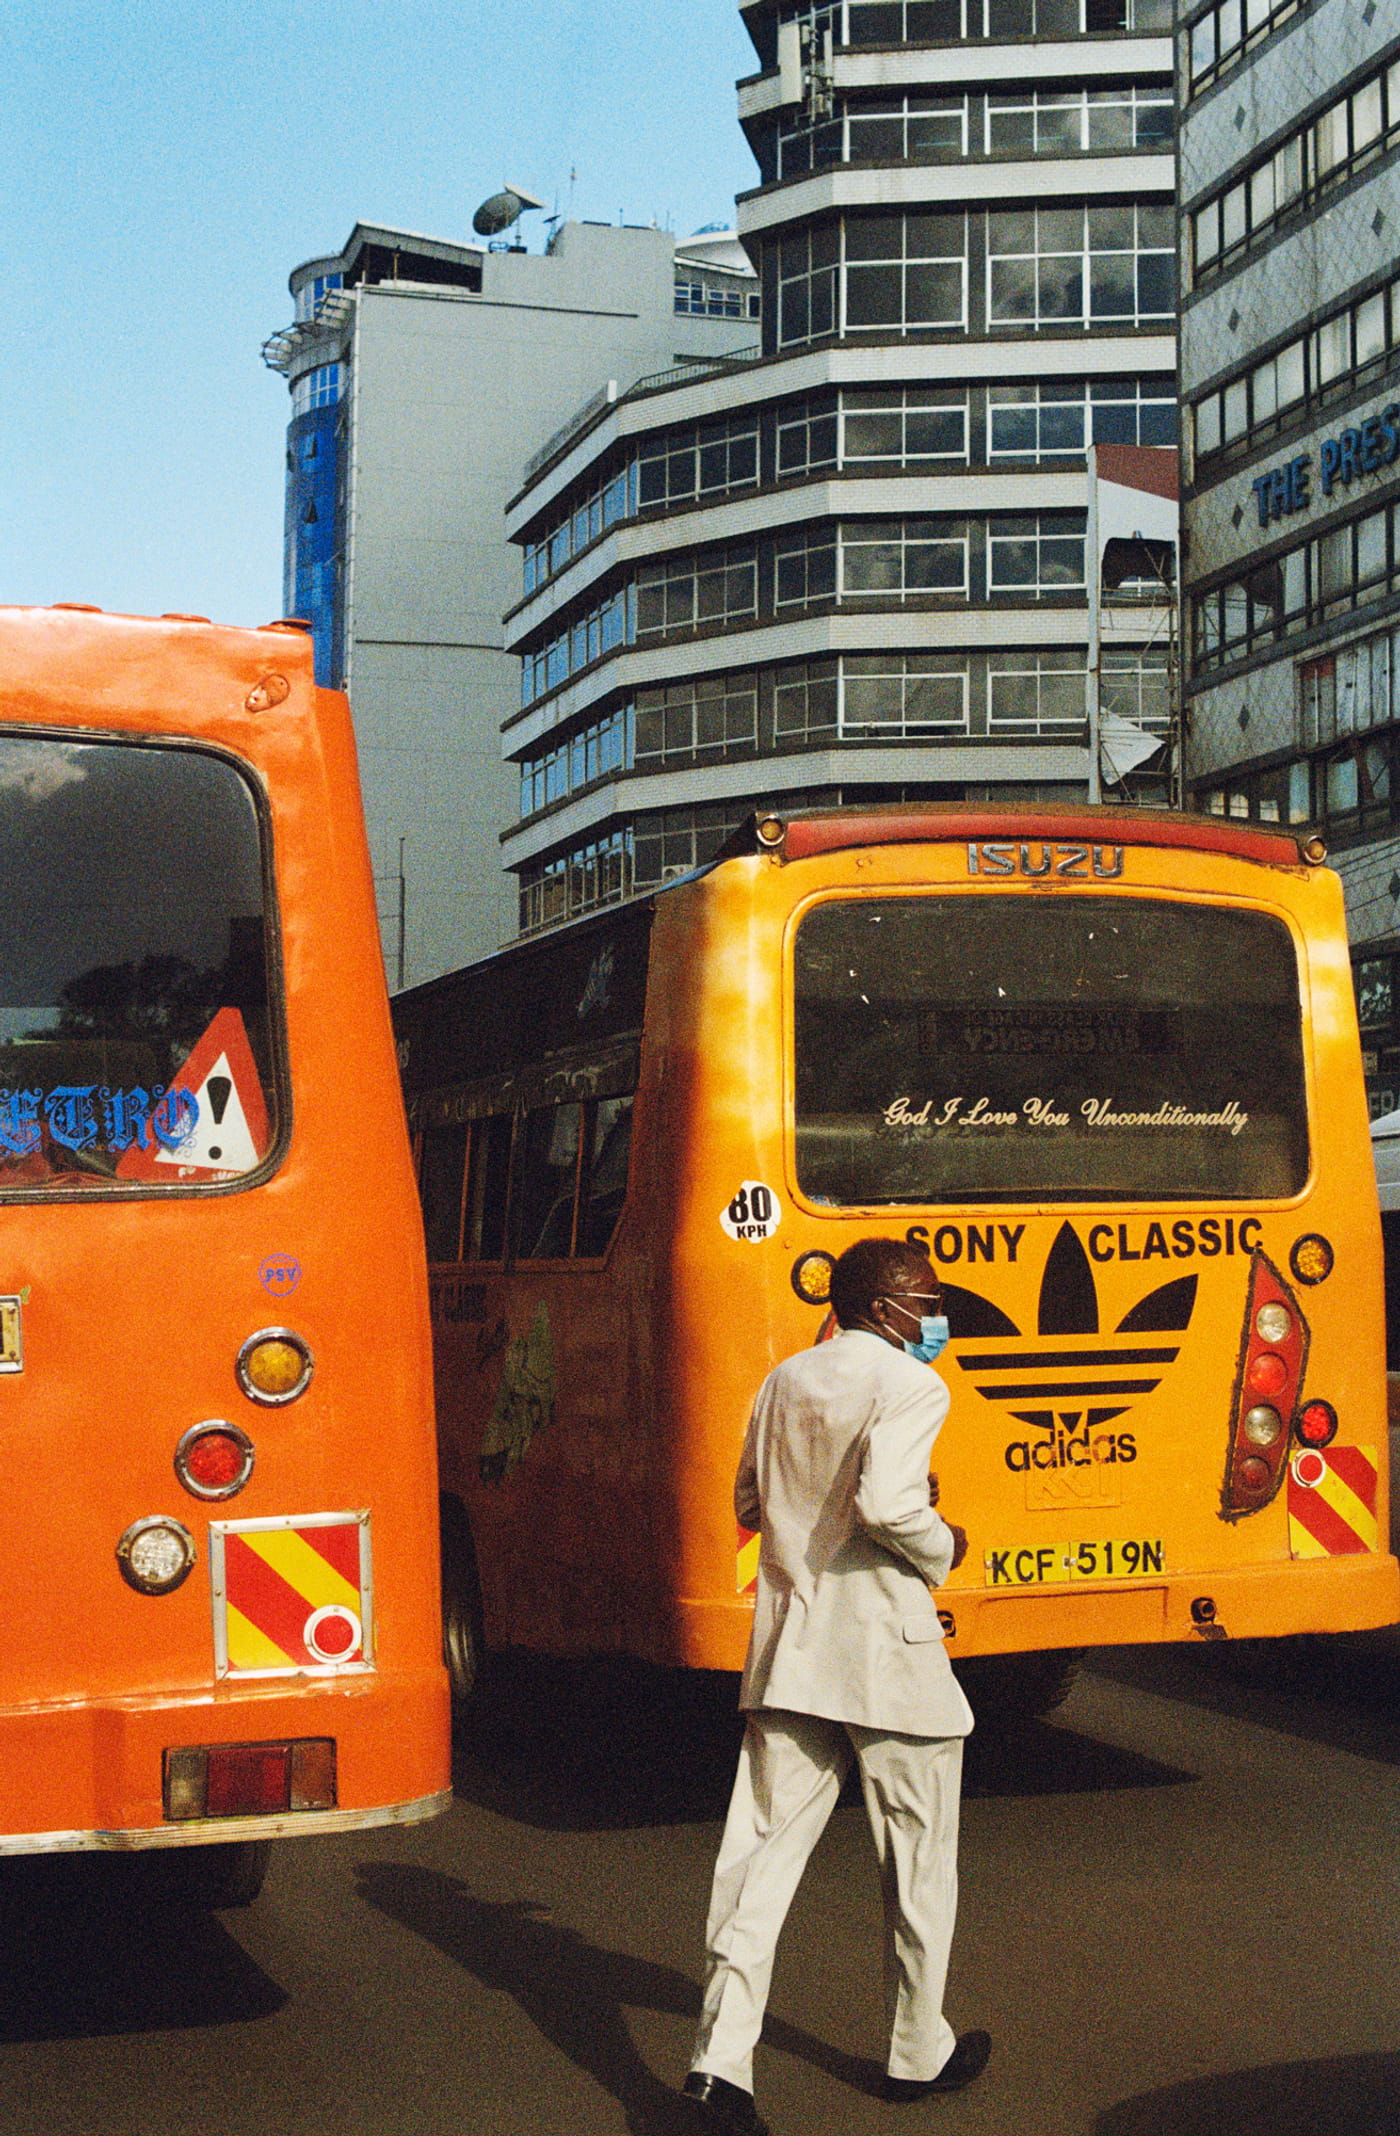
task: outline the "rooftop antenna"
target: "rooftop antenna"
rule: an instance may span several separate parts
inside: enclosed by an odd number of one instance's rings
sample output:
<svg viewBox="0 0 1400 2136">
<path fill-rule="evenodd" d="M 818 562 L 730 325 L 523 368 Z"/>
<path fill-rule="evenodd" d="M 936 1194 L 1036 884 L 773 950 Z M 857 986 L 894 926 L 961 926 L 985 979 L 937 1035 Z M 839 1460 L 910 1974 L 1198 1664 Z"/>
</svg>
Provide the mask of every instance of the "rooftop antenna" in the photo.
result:
<svg viewBox="0 0 1400 2136">
<path fill-rule="evenodd" d="M 473 215 L 472 227 L 475 234 L 491 239 L 490 250 L 523 249 L 523 241 L 518 234 L 508 243 L 498 242 L 505 232 L 514 232 L 524 211 L 543 210 L 545 203 L 519 186 L 506 182 L 502 189 L 485 200 Z"/>
</svg>

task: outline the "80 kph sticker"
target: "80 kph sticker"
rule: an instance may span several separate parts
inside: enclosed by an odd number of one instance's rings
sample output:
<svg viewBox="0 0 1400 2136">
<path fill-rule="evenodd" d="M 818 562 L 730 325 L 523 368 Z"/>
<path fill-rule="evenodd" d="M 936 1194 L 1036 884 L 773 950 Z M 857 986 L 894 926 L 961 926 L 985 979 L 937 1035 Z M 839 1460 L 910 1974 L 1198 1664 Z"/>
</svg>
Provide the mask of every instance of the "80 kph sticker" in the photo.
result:
<svg viewBox="0 0 1400 2136">
<path fill-rule="evenodd" d="M 775 1191 L 765 1183 L 744 1180 L 720 1217 L 722 1228 L 732 1240 L 762 1243 L 777 1230 L 781 1216 L 781 1204 Z"/>
<path fill-rule="evenodd" d="M 984 1558 L 987 1586 L 998 1587 L 1058 1584 L 1076 1580 L 1126 1579 L 1164 1572 L 1164 1551 L 1162 1542 L 1130 1539 L 988 1550 Z"/>
</svg>

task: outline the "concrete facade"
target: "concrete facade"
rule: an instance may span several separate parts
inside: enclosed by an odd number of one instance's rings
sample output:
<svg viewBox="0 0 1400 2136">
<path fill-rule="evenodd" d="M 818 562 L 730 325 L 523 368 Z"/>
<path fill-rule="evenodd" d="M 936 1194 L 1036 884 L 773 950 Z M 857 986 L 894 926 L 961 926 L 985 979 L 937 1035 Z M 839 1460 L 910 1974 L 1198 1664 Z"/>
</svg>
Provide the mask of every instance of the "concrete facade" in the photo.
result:
<svg viewBox="0 0 1400 2136">
<path fill-rule="evenodd" d="M 1183 9 L 1179 39 L 1181 215 L 1185 698 L 1190 788 L 1197 806 L 1243 819 L 1320 828 L 1345 882 L 1374 1112 L 1400 1105 L 1400 1024 L 1395 956 L 1400 952 L 1400 538 L 1400 299 L 1394 265 L 1400 230 L 1400 0 L 1316 0 L 1240 10 L 1213 0 Z"/>
<path fill-rule="evenodd" d="M 305 263 L 290 276 L 297 322 L 267 343 L 265 358 L 288 377 L 293 412 L 288 434 L 287 607 L 314 623 L 319 677 L 351 694 L 390 983 L 416 983 L 493 950 L 515 929 L 514 886 L 500 864 L 499 837 L 515 815 L 516 786 L 500 761 L 499 723 L 518 695 L 518 662 L 503 650 L 501 615 L 519 595 L 519 558 L 505 540 L 503 508 L 525 461 L 603 379 L 626 391 L 639 377 L 754 340 L 753 279 L 708 238 L 679 253 L 671 235 L 652 229 L 565 223 L 544 253 L 464 246 L 359 224 L 341 253 Z"/>
<path fill-rule="evenodd" d="M 1085 541 L 1089 443 L 1170 444 L 1176 436 L 1170 8 L 1161 0 L 884 0 L 755 0 L 742 8 L 760 70 L 739 85 L 740 114 L 761 178 L 740 200 L 738 230 L 763 287 L 762 342 L 755 355 L 585 407 L 511 502 L 508 525 L 525 558 L 524 590 L 506 624 L 524 669 L 520 707 L 503 725 L 503 747 L 520 780 L 519 820 L 505 842 L 525 931 L 554 924 L 706 860 L 750 808 L 861 800 L 1083 797 L 1087 786 Z M 1113 708 L 1166 733 L 1169 648 L 1120 605 L 1106 627 Z"/>
</svg>

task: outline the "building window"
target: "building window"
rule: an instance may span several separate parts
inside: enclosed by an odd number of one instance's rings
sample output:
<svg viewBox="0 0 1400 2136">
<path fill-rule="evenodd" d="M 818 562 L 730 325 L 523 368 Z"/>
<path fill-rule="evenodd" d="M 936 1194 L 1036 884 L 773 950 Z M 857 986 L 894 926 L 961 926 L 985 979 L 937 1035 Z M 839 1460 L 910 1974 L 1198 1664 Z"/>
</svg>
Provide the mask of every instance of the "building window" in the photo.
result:
<svg viewBox="0 0 1400 2136">
<path fill-rule="evenodd" d="M 641 446 L 637 462 L 637 500 L 639 508 L 676 504 L 758 483 L 758 417 L 751 414 L 729 420 L 693 426 L 656 434 Z"/>
<path fill-rule="evenodd" d="M 694 554 L 643 565 L 638 571 L 636 585 L 636 637 L 663 636 L 749 619 L 757 614 L 757 557 L 753 544 Z"/>
<path fill-rule="evenodd" d="M 700 679 L 638 693 L 636 713 L 636 759 L 639 766 L 671 759 L 691 759 L 754 749 L 757 739 L 757 684 L 754 675 L 736 674 Z"/>
<path fill-rule="evenodd" d="M 1277 433 L 1287 421 L 1309 407 L 1350 395 L 1366 381 L 1389 371 L 1392 354 L 1400 345 L 1400 282 L 1344 304 L 1307 333 L 1292 340 L 1197 402 L 1194 407 L 1194 439 L 1197 464 L 1225 451 L 1233 458 L 1246 456 L 1255 442 Z"/>
<path fill-rule="evenodd" d="M 312 279 L 300 288 L 295 299 L 295 319 L 299 322 L 306 322 L 314 318 L 322 299 L 330 292 L 340 290 L 343 285 L 343 275 L 339 271 Z"/>
<path fill-rule="evenodd" d="M 1166 734 L 1170 725 L 1172 709 L 1171 672 L 1168 650 L 1164 645 L 1138 648 L 1102 648 L 1100 659 L 1100 704 L 1102 712 L 1126 719 L 1151 732 Z"/>
<path fill-rule="evenodd" d="M 1372 510 L 1270 557 L 1239 577 L 1218 584 L 1194 596 L 1191 610 L 1193 671 L 1202 672 L 1249 654 L 1381 596 L 1400 582 L 1397 566 L 1397 503 Z"/>
<path fill-rule="evenodd" d="M 632 834 L 630 827 L 624 827 L 559 855 L 526 865 L 520 872 L 519 916 L 522 935 L 620 901 L 631 894 L 633 883 Z"/>
<path fill-rule="evenodd" d="M 827 740 L 836 732 L 838 724 L 838 682 L 835 660 L 791 664 L 774 671 L 774 737 L 780 742 Z"/>
<path fill-rule="evenodd" d="M 1112 89 L 1032 90 L 987 96 L 984 144 L 989 155 L 1009 158 L 1077 155 L 1087 153 L 1127 152 L 1170 147 L 1173 139 L 1173 98 L 1169 83 L 1158 87 L 1126 86 Z"/>
<path fill-rule="evenodd" d="M 678 315 L 757 320 L 761 315 L 760 296 L 747 277 L 718 279 L 689 276 L 675 281 L 674 310 Z"/>
<path fill-rule="evenodd" d="M 1019 648 L 991 655 L 988 670 L 988 723 L 991 734 L 1050 734 L 1085 731 L 1087 719 L 1085 654 L 1081 648 L 1034 650 Z"/>
<path fill-rule="evenodd" d="M 1058 596 L 1084 590 L 1085 514 L 1070 512 L 1042 512 L 1037 514 L 995 517 L 989 525 L 989 591 L 993 594 L 1013 593 L 1023 597 Z"/>
<path fill-rule="evenodd" d="M 776 471 L 780 481 L 835 467 L 838 457 L 838 399 L 834 393 L 827 393 L 780 405 L 776 421 Z"/>
<path fill-rule="evenodd" d="M 844 223 L 845 273 L 845 325 L 847 332 L 904 331 L 914 328 L 964 328 L 966 321 L 967 216 L 960 213 L 883 214 L 848 217 Z"/>
<path fill-rule="evenodd" d="M 1141 202 L 1110 206 L 1081 206 L 991 211 L 988 217 L 988 317 L 992 326 L 1054 327 L 1116 323 L 1129 326 L 1175 317 L 1173 209 Z"/>
<path fill-rule="evenodd" d="M 1309 0 L 1217 0 L 1192 24 L 1189 33 L 1189 70 L 1191 94 L 1197 93 L 1240 58 L 1246 50 L 1309 4 Z"/>
<path fill-rule="evenodd" d="M 834 525 L 827 523 L 816 527 L 799 529 L 791 535 L 779 536 L 774 544 L 774 609 L 832 599 L 836 589 L 837 534 Z"/>
<path fill-rule="evenodd" d="M 1266 238 L 1284 218 L 1300 210 L 1400 139 L 1400 61 L 1395 61 L 1330 106 L 1190 215 L 1196 281 L 1210 276 Z"/>
<path fill-rule="evenodd" d="M 629 586 L 616 589 L 602 601 L 578 613 L 568 626 L 522 656 L 522 703 L 529 704 L 545 692 L 563 685 L 571 676 L 620 645 L 632 642 L 636 634 L 635 611 Z"/>
<path fill-rule="evenodd" d="M 528 595 L 539 589 L 612 526 L 635 515 L 637 508 L 637 472 L 635 460 L 629 459 L 623 466 L 594 474 L 582 492 L 568 501 L 561 514 L 527 542 L 524 552 L 524 592 Z"/>
<path fill-rule="evenodd" d="M 520 815 L 522 819 L 609 774 L 631 768 L 635 752 L 633 708 L 630 704 L 618 707 L 563 739 L 555 739 L 520 762 Z"/>
<path fill-rule="evenodd" d="M 840 251 L 840 225 L 830 221 L 812 225 L 784 238 L 778 248 L 778 301 L 777 336 L 780 346 L 805 342 L 831 335 L 837 331 L 837 287 Z"/>
<path fill-rule="evenodd" d="M 988 457 L 1044 460 L 1084 458 L 1088 443 L 1124 443 L 1162 447 L 1176 443 L 1177 407 L 1171 376 L 1149 377 L 1142 378 L 1043 380 L 1028 384 L 992 383 L 988 390 Z"/>
<path fill-rule="evenodd" d="M 899 388 L 845 388 L 841 396 L 842 432 L 842 463 L 847 466 L 889 470 L 942 461 L 965 463 L 968 457 L 967 389 L 960 387 L 916 386 Z"/>
<path fill-rule="evenodd" d="M 903 598 L 934 594 L 968 594 L 968 529 L 966 520 L 949 518 L 854 521 L 841 527 L 840 592 L 846 597 Z"/>
<path fill-rule="evenodd" d="M 756 800 L 747 798 L 735 802 L 698 805 L 658 811 L 637 818 L 634 826 L 635 862 L 635 886 L 639 889 L 677 877 L 711 861 L 728 838 L 755 812 Z"/>
<path fill-rule="evenodd" d="M 964 655 L 912 652 L 888 655 L 849 655 L 842 657 L 841 732 L 845 738 L 903 739 L 967 731 L 968 680 Z"/>
<path fill-rule="evenodd" d="M 341 398 L 343 379 L 343 367 L 339 362 L 320 366 L 304 374 L 295 381 L 291 393 L 291 411 L 294 418 L 324 407 L 336 405 Z"/>
</svg>

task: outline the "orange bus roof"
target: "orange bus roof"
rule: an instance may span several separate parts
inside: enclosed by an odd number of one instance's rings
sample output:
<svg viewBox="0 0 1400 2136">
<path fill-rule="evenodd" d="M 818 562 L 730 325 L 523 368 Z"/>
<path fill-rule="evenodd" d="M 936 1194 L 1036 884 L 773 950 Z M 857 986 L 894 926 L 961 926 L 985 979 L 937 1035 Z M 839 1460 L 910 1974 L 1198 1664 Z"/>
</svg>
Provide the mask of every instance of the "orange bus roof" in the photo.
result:
<svg viewBox="0 0 1400 2136">
<path fill-rule="evenodd" d="M 1305 860 L 1297 837 L 1220 819 L 1164 810 L 1096 808 L 1088 804 L 1003 808 L 953 803 L 917 806 L 897 805 L 799 815 L 761 814 L 754 819 L 757 842 L 793 861 L 847 848 L 881 844 L 1001 841 L 1029 838 L 1066 842 L 1110 842 L 1220 853 L 1268 865 L 1297 867 Z M 781 826 L 781 835 L 766 835 L 759 826 Z"/>
</svg>

